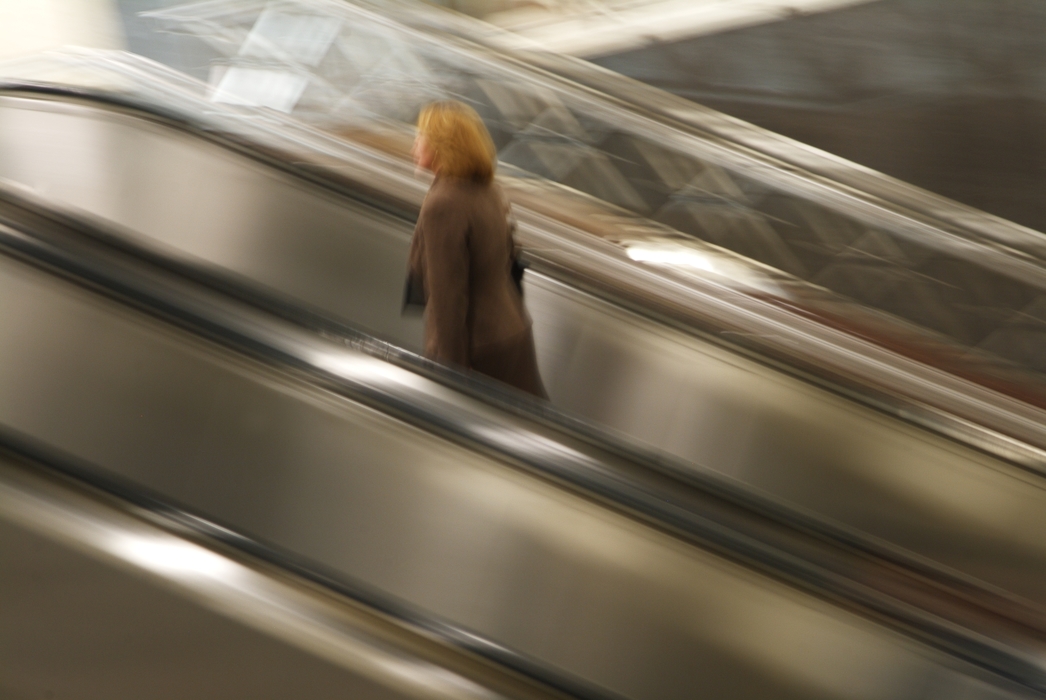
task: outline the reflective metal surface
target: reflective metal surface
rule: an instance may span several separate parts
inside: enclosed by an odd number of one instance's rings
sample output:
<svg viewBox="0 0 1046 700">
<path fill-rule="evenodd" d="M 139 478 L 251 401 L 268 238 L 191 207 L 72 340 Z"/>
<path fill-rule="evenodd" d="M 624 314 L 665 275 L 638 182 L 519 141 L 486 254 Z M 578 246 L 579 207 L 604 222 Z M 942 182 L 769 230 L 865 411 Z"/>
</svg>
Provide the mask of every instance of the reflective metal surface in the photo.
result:
<svg viewBox="0 0 1046 700">
<path fill-rule="evenodd" d="M 0 546 L 5 562 L 0 571 L 0 649 L 0 692 L 6 698 L 70 697 L 75 698 L 289 697 L 435 698 L 550 698 L 563 696 L 457 654 L 357 603 L 236 552 L 207 539 L 199 520 L 173 520 L 169 510 L 151 512 L 90 490 L 5 454 L 0 461 Z"/>
<path fill-rule="evenodd" d="M 1037 535 L 1046 525 L 1046 497 L 1040 479 L 1011 464 L 914 427 L 694 335 L 630 312 L 546 274 L 527 275 L 527 303 L 534 318 L 540 363 L 554 404 L 703 473 L 717 474 L 911 552 L 1017 597 L 1030 620 L 1045 616 L 1041 574 L 1046 564 L 1046 548 Z M 24 96 L 3 101 L 3 172 L 33 187 L 39 197 L 83 209 L 118 226 L 120 239 L 274 295 L 283 303 L 372 331 L 403 348 L 418 347 L 419 322 L 399 313 L 410 221 L 322 188 L 264 162 L 153 121 L 88 104 L 66 103 Z M 568 233 L 547 225 L 543 234 L 533 218 L 523 230 L 551 259 L 573 259 L 576 271 L 594 265 L 623 285 L 629 278 L 628 263 L 583 247 L 570 248 Z M 1000 454 L 1035 467 L 1036 452 L 1021 444 L 986 444 Z M 696 304 L 724 304 L 723 313 L 752 317 L 753 307 L 735 306 L 721 288 L 716 296 L 694 297 Z M 661 278 L 642 281 L 644 288 L 685 301 L 685 289 Z M 781 337 L 805 332 L 798 318 L 777 319 Z M 1043 427 L 1026 407 L 1013 409 L 1033 436 Z M 904 368 L 887 356 L 878 360 L 877 381 Z M 816 341 L 828 347 L 840 339 L 823 337 Z M 895 381 L 912 383 L 912 376 L 901 373 Z M 842 355 L 854 353 L 850 346 L 839 345 Z"/>
<path fill-rule="evenodd" d="M 1039 380 L 982 354 L 972 355 L 941 338 L 791 278 L 622 211 L 554 183 L 502 175 L 523 226 L 520 237 L 531 255 L 573 271 L 598 258 L 602 265 L 587 265 L 586 276 L 597 279 L 608 258 L 617 271 L 608 280 L 614 294 L 628 288 L 645 308 L 685 308 L 686 324 L 725 335 L 763 355 L 782 356 L 834 384 L 846 384 L 862 395 L 871 389 L 902 398 L 903 406 L 890 409 L 911 419 L 928 407 L 938 414 L 928 423 L 952 422 L 950 433 L 970 439 L 970 424 L 1035 446 L 1046 446 L 1036 409 L 1021 408 L 1014 398 L 1042 406 L 1046 398 Z M 171 116 L 195 133 L 221 134 L 257 154 L 258 148 L 278 156 L 269 163 L 342 190 L 382 198 L 392 197 L 394 211 L 415 210 L 426 185 L 413 179 L 413 168 L 383 152 L 404 135 L 370 123 L 364 131 L 354 130 L 346 142 L 271 111 L 225 107 L 206 99 L 206 86 L 148 61 L 118 53 L 74 52 L 29 60 L 17 70 L 34 77 L 55 79 L 75 68 L 98 79 L 121 85 L 131 94 L 106 94 L 100 99 Z M 972 442 L 982 448 L 1000 443 L 1000 435 L 979 436 Z M 591 235 L 566 247 L 559 243 L 579 230 Z M 620 266 L 612 259 L 625 252 L 641 265 Z M 1018 461 L 1034 466 L 1043 460 L 1028 454 Z M 907 367 L 895 381 L 883 378 L 903 365 Z M 660 273 L 653 277 L 639 268 L 653 265 Z M 543 235 L 551 226 L 559 236 Z M 595 236 L 611 242 L 601 246 Z M 1018 245 L 1011 236 L 1006 245 Z M 740 315 L 735 308 L 748 306 Z"/>
<path fill-rule="evenodd" d="M 627 698 L 690 698 L 696 690 L 720 697 L 1021 697 L 1046 686 L 1027 673 L 1041 665 L 1035 645 L 1001 651 L 1025 666 L 1026 691 L 818 597 L 735 563 L 515 465 L 435 434 L 287 370 L 275 370 L 8 257 L 0 258 L 0 355 L 0 423 L 88 463 L 91 474 L 149 491 L 298 558 L 328 575 L 366 584 Z M 312 341 L 313 364 L 361 383 L 412 391 L 474 415 L 477 422 L 515 420 L 518 427 L 503 436 L 525 436 L 524 421 L 502 416 L 416 375 L 331 344 Z M 275 344 L 295 344 L 295 330 L 265 321 Z M 190 308 L 203 302 L 180 293 L 178 302 Z M 248 313 L 238 321 L 244 329 L 258 323 Z"/>
</svg>

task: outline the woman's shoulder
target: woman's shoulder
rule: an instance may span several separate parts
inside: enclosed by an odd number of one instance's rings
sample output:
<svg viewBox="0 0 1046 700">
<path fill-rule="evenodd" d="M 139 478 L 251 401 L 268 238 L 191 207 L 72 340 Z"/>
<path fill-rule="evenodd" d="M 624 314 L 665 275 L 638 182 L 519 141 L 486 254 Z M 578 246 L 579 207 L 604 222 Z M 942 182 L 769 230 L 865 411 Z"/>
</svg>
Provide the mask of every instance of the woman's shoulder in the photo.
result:
<svg viewBox="0 0 1046 700">
<path fill-rule="evenodd" d="M 431 186 L 425 198 L 423 207 L 438 207 L 453 204 L 459 206 L 465 202 L 483 200 L 489 198 L 500 200 L 504 198 L 501 188 L 495 181 L 479 182 L 470 179 L 451 177 L 438 177 Z"/>
<path fill-rule="evenodd" d="M 449 182 L 447 178 L 436 178 L 430 187 L 422 203 L 422 212 L 442 209 L 451 206 L 460 206 L 464 194 L 454 182 Z"/>
<path fill-rule="evenodd" d="M 467 193 L 481 195 L 500 191 L 500 186 L 495 178 L 483 180 L 461 177 L 439 175 L 434 180 L 430 188 L 430 192 L 434 191 L 442 193 L 447 192 Z"/>
<path fill-rule="evenodd" d="M 467 190 L 459 178 L 437 177 L 432 183 L 426 195 L 423 205 L 431 206 L 436 205 L 449 200 L 459 200 L 467 194 Z"/>
<path fill-rule="evenodd" d="M 458 230 L 474 217 L 477 200 L 474 188 L 470 187 L 468 182 L 455 178 L 438 177 L 432 184 L 421 206 L 418 221 L 418 227 L 428 230 Z"/>
</svg>

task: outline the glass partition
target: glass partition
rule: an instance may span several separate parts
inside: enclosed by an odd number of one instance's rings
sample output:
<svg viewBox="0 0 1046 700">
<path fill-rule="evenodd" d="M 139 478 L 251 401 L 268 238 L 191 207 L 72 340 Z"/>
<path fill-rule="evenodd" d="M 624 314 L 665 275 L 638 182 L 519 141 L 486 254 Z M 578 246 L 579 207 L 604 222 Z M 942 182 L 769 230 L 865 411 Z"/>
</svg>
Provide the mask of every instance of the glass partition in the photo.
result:
<svg viewBox="0 0 1046 700">
<path fill-rule="evenodd" d="M 267 108 L 331 131 L 377 130 L 400 135 L 389 148 L 401 154 L 420 106 L 435 99 L 455 98 L 471 103 L 484 117 L 499 149 L 499 158 L 515 175 L 553 181 L 674 232 L 674 250 L 689 240 L 703 241 L 917 326 L 977 354 L 985 353 L 1034 372 L 1046 372 L 1046 354 L 1038 350 L 1046 333 L 1046 275 L 1039 260 L 988 241 L 972 239 L 873 202 L 749 150 L 682 130 L 643 113 L 639 105 L 629 105 L 453 35 L 451 23 L 431 32 L 422 21 L 400 23 L 408 11 L 396 3 L 383 4 L 383 13 L 365 5 L 323 0 L 230 0 L 182 6 L 151 15 L 167 30 L 185 32 L 209 42 L 226 57 L 211 68 L 212 101 Z M 693 256 L 641 251 L 632 257 L 664 265 L 692 266 Z"/>
</svg>

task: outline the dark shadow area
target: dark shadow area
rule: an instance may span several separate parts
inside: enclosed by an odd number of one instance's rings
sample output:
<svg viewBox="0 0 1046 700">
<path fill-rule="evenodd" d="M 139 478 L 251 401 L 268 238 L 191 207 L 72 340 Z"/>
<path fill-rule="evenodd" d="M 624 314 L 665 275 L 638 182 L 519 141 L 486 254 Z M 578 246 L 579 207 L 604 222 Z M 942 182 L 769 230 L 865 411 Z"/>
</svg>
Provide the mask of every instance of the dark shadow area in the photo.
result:
<svg viewBox="0 0 1046 700">
<path fill-rule="evenodd" d="M 1039 230 L 1046 230 L 1046 199 L 1040 194 L 1046 169 L 1046 4 L 1032 0 L 881 0 L 853 8 L 641 49 L 596 60 L 603 66 L 945 196 Z"/>
</svg>

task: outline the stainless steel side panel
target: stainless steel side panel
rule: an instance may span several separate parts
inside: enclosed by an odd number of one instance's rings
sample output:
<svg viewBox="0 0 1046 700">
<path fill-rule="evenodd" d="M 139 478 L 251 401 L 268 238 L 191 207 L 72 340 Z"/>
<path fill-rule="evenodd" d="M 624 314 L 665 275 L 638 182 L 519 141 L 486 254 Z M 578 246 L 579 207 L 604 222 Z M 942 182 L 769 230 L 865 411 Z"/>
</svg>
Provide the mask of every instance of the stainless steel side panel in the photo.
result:
<svg viewBox="0 0 1046 700">
<path fill-rule="evenodd" d="M 78 700 L 266 698 L 411 698 L 369 682 L 343 669 L 233 621 L 143 579 L 0 519 L 0 659 L 0 696 L 10 700 L 46 698 L 74 698 Z"/>
<path fill-rule="evenodd" d="M 494 700 L 551 698 L 550 692 L 537 693 L 501 678 L 485 685 L 433 661 L 432 649 L 418 654 L 424 643 L 400 643 L 357 606 L 254 562 L 245 562 L 174 533 L 138 516 L 130 505 L 106 499 L 26 465 L 0 457 L 0 696 L 7 699 L 65 698 L 111 700 L 147 698 L 364 698 L 378 700 Z M 498 675 L 489 671 L 476 675 L 481 682 Z"/>
<path fill-rule="evenodd" d="M 173 256 L 232 273 L 390 339 L 407 348 L 420 348 L 421 321 L 400 314 L 410 230 L 399 220 L 374 212 L 220 147 L 140 119 L 53 102 L 0 101 L 13 109 L 0 109 L 0 177 L 32 187 L 39 195 L 117 224 L 137 240 Z"/>
<path fill-rule="evenodd" d="M 532 275 L 527 293 L 531 308 L 555 313 L 534 312 L 535 334 L 542 351 L 542 372 L 554 403 L 694 464 L 707 466 L 780 499 L 905 548 L 1018 595 L 1046 611 L 1046 483 L 1040 477 L 887 416 L 865 406 L 675 330 L 627 312 L 545 277 Z"/>
<path fill-rule="evenodd" d="M 342 398 L 312 388 L 227 353 L 5 257 L 0 262 L 0 422 L 50 446 L 100 465 L 109 473 L 158 492 L 198 512 L 390 594 L 628 698 L 749 697 L 802 698 L 1009 697 L 975 670 L 870 621 L 696 548 L 556 486 Z"/>
<path fill-rule="evenodd" d="M 1017 595 L 1046 613 L 1046 541 L 1046 483 L 1015 467 L 910 426 L 760 364 L 606 304 L 544 276 L 528 273 L 526 300 L 534 320 L 541 370 L 554 403 L 703 469 L 717 471 L 792 504 L 887 541 Z M 420 320 L 400 314 L 409 228 L 402 220 L 367 209 L 218 146 L 133 117 L 74 104 L 5 98 L 0 101 L 0 175 L 27 184 L 44 196 L 118 224 L 133 240 L 242 278 L 323 313 L 374 332 L 410 349 L 420 347 Z M 194 439 L 170 446 L 173 460 L 195 459 Z M 209 430 L 199 406 L 187 405 L 181 410 Z"/>
</svg>

